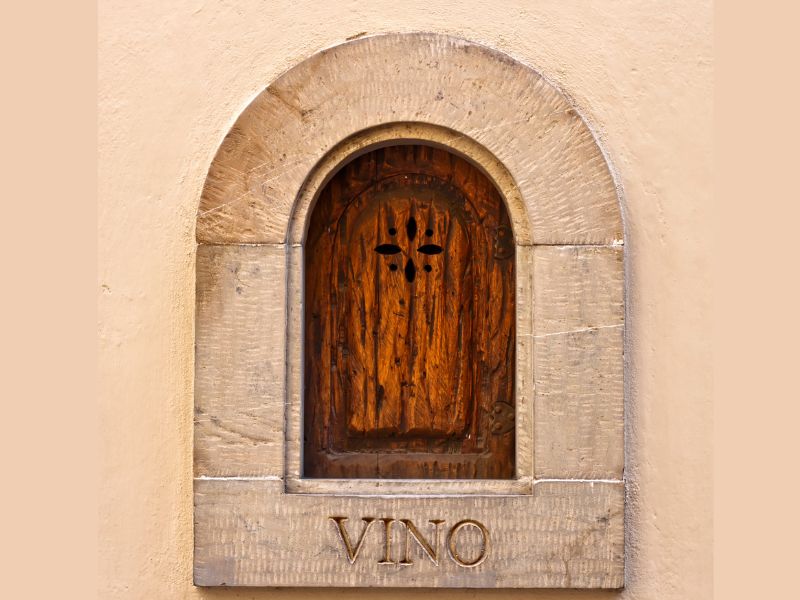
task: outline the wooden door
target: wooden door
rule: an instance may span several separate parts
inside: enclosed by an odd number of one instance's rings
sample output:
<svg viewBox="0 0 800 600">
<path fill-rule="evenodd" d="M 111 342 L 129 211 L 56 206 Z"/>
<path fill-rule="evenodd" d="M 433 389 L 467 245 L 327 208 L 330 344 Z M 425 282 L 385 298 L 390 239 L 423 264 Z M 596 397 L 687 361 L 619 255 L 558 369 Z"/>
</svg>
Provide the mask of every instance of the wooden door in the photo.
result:
<svg viewBox="0 0 800 600">
<path fill-rule="evenodd" d="M 356 159 L 337 173 L 320 195 L 311 218 L 305 253 L 305 373 L 304 476 L 370 478 L 511 478 L 514 472 L 514 269 L 513 238 L 505 205 L 495 188 L 477 168 L 445 151 L 416 144 L 381 149 Z"/>
</svg>

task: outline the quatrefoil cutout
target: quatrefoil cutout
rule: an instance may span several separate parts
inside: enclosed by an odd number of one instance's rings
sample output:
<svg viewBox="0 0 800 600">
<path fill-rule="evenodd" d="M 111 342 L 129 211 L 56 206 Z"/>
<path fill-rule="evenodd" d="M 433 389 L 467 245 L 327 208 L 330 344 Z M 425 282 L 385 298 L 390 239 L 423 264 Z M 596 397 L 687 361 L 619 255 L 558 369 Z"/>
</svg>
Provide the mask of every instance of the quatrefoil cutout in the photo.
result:
<svg viewBox="0 0 800 600">
<path fill-rule="evenodd" d="M 384 243 L 378 245 L 374 250 L 380 254 L 390 256 L 399 254 L 403 251 L 398 245 L 390 243 Z M 417 247 L 417 252 L 429 256 L 437 255 L 443 252 L 443 248 L 437 244 L 431 243 L 427 243 Z M 416 265 L 412 257 L 408 257 L 404 269 L 404 274 L 406 279 L 409 283 L 413 283 L 416 277 L 417 269 Z M 417 233 L 417 223 L 415 217 L 410 217 L 406 224 L 406 233 L 409 241 L 413 241 Z M 389 264 L 390 271 L 397 271 L 399 267 L 395 262 Z M 389 235 L 393 237 L 398 233 L 394 227 L 390 227 L 388 231 Z M 432 268 L 430 264 L 425 264 L 422 269 L 427 273 L 431 272 Z M 425 237 L 432 237 L 434 232 L 430 229 L 426 229 L 424 233 Z"/>
</svg>

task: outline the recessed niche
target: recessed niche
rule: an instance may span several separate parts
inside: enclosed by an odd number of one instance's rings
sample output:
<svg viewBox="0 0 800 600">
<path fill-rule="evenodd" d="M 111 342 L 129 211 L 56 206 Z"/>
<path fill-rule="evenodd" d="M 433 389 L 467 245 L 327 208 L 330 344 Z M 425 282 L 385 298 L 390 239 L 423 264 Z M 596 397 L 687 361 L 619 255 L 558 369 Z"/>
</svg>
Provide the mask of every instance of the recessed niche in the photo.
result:
<svg viewBox="0 0 800 600">
<path fill-rule="evenodd" d="M 304 478 L 509 479 L 515 475 L 514 383 L 515 363 L 515 260 L 510 220 L 503 198 L 484 174 L 471 163 L 446 150 L 420 144 L 380 147 L 344 165 L 321 191 L 310 218 L 305 252 L 304 427 Z"/>
</svg>

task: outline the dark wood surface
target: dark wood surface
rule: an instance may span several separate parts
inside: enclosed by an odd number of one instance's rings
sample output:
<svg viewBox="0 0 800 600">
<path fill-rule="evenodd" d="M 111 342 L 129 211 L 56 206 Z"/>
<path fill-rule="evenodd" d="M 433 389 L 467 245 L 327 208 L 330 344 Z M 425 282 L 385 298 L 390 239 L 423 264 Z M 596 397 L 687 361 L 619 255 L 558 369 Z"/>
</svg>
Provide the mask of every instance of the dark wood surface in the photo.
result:
<svg viewBox="0 0 800 600">
<path fill-rule="evenodd" d="M 356 478 L 511 478 L 514 474 L 514 367 L 515 363 L 514 248 L 508 213 L 498 191 L 476 167 L 448 152 L 421 145 L 403 145 L 376 150 L 352 161 L 339 171 L 321 193 L 312 214 L 305 249 L 305 337 L 304 476 Z"/>
</svg>

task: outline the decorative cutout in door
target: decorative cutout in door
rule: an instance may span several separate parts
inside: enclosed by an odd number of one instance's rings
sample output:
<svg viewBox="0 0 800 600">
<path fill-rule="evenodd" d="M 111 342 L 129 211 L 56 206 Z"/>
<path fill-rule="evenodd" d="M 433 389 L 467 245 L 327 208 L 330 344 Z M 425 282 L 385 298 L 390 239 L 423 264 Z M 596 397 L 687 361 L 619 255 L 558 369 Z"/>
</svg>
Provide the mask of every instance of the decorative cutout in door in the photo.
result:
<svg viewBox="0 0 800 600">
<path fill-rule="evenodd" d="M 462 479 L 514 478 L 515 263 L 510 222 L 503 200 L 491 182 L 472 164 L 444 150 L 422 145 L 401 145 L 375 150 L 346 164 L 322 190 L 310 219 L 305 258 L 305 340 L 304 477 L 405 479 L 409 478 Z"/>
</svg>

